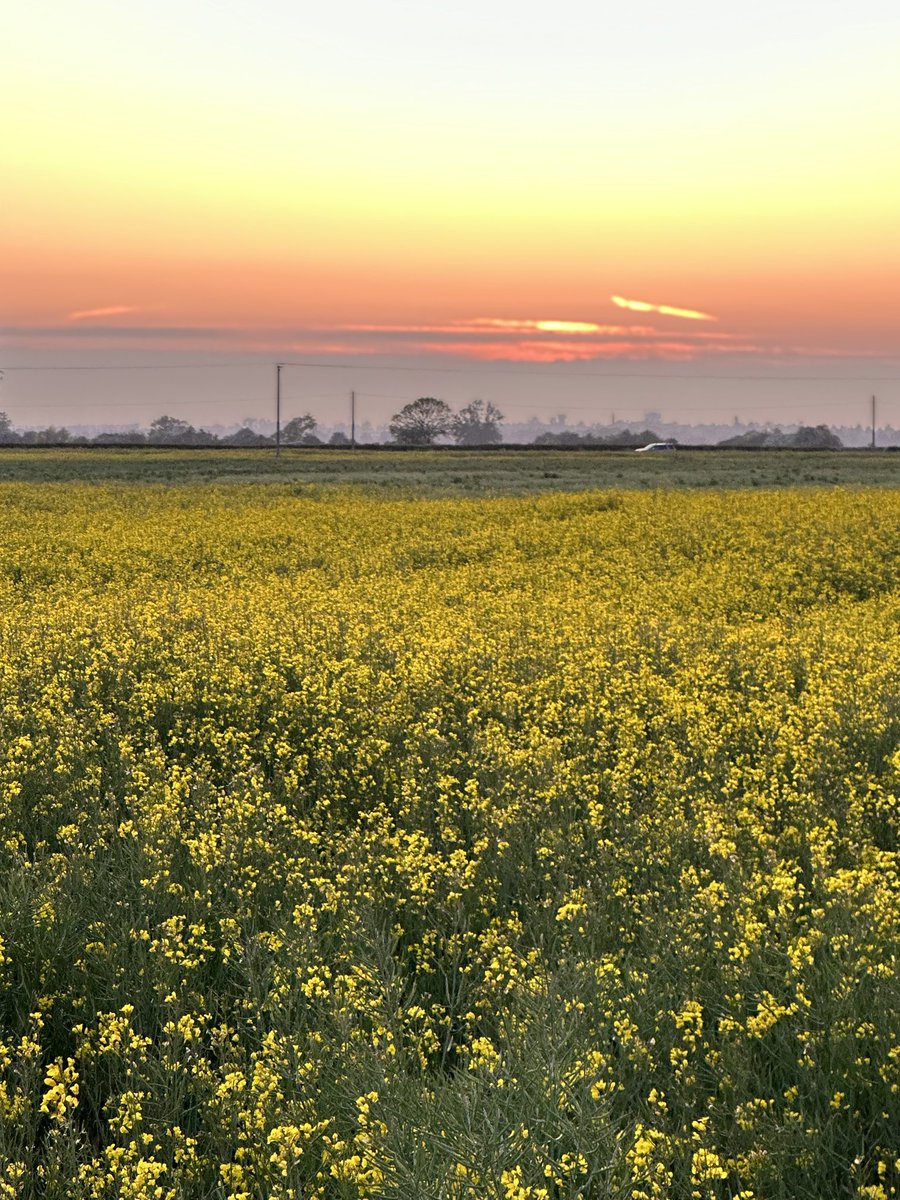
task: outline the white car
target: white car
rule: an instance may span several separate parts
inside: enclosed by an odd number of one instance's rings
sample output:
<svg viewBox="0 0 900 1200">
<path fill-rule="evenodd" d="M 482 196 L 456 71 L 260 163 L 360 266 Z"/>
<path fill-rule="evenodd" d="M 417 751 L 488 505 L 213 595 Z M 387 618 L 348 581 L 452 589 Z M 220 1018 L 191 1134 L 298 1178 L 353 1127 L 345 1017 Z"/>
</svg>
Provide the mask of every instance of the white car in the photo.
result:
<svg viewBox="0 0 900 1200">
<path fill-rule="evenodd" d="M 638 448 L 637 447 L 635 452 L 674 451 L 676 447 L 673 443 L 665 442 L 652 443 Z"/>
</svg>

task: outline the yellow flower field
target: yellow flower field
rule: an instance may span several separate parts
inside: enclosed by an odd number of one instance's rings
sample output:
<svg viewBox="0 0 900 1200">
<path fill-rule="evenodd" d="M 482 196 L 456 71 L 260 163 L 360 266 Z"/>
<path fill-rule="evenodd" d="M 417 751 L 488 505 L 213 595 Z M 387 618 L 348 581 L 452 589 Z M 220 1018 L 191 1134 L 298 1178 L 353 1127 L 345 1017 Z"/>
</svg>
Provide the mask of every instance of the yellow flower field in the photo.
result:
<svg viewBox="0 0 900 1200">
<path fill-rule="evenodd" d="M 900 680 L 900 491 L 592 492 L 492 499 L 389 499 L 287 484 L 174 487 L 7 484 L 0 499 L 0 1196 L 140 1200 L 376 1200 L 777 1200 L 892 1197 L 900 1194 L 900 999 L 897 981 Z"/>
</svg>

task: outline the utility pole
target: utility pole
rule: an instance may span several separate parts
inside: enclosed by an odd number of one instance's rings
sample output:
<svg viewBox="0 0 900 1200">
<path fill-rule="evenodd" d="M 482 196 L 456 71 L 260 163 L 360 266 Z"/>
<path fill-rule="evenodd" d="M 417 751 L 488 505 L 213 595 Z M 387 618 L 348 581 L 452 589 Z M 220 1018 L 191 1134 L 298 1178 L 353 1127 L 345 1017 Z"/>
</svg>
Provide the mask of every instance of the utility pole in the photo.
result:
<svg viewBox="0 0 900 1200">
<path fill-rule="evenodd" d="M 876 396 L 872 394 L 871 401 L 871 447 L 874 451 L 876 447 Z"/>
<path fill-rule="evenodd" d="M 355 448 L 356 444 L 355 437 L 355 426 L 356 408 L 355 389 L 351 393 L 351 448 Z"/>
<path fill-rule="evenodd" d="M 281 375 L 282 363 L 276 363 L 276 458 L 280 457 L 281 441 Z"/>
</svg>

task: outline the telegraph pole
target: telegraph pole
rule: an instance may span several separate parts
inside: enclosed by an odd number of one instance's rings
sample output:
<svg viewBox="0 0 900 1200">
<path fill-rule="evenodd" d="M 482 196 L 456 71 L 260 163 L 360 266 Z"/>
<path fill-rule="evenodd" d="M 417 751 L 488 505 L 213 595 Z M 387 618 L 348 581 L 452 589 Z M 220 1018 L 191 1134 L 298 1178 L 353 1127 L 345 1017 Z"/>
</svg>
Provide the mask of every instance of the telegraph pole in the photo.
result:
<svg viewBox="0 0 900 1200">
<path fill-rule="evenodd" d="M 351 447 L 355 448 L 356 444 L 355 439 L 355 425 L 356 407 L 355 390 L 351 392 Z"/>
<path fill-rule="evenodd" d="M 872 394 L 871 401 L 871 447 L 874 451 L 876 447 L 876 396 Z"/>
<path fill-rule="evenodd" d="M 281 377 L 282 363 L 276 363 L 276 458 L 280 457 L 281 441 Z"/>
</svg>

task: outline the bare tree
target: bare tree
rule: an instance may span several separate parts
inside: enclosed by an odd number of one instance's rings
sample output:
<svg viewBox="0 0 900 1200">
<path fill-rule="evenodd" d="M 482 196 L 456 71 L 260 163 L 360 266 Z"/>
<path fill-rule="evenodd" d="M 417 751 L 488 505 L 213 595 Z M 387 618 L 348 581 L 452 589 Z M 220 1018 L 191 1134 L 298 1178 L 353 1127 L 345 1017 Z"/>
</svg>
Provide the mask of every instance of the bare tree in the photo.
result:
<svg viewBox="0 0 900 1200">
<path fill-rule="evenodd" d="M 492 403 L 479 398 L 473 400 L 452 418 L 452 433 L 457 445 L 484 445 L 501 443 L 502 437 L 499 426 L 503 419 L 503 413 Z"/>
<path fill-rule="evenodd" d="M 445 401 L 431 397 L 422 397 L 402 407 L 400 412 L 394 415 L 389 425 L 391 436 L 398 444 L 414 446 L 432 445 L 436 438 L 446 435 L 452 431 L 453 414 Z"/>
</svg>

